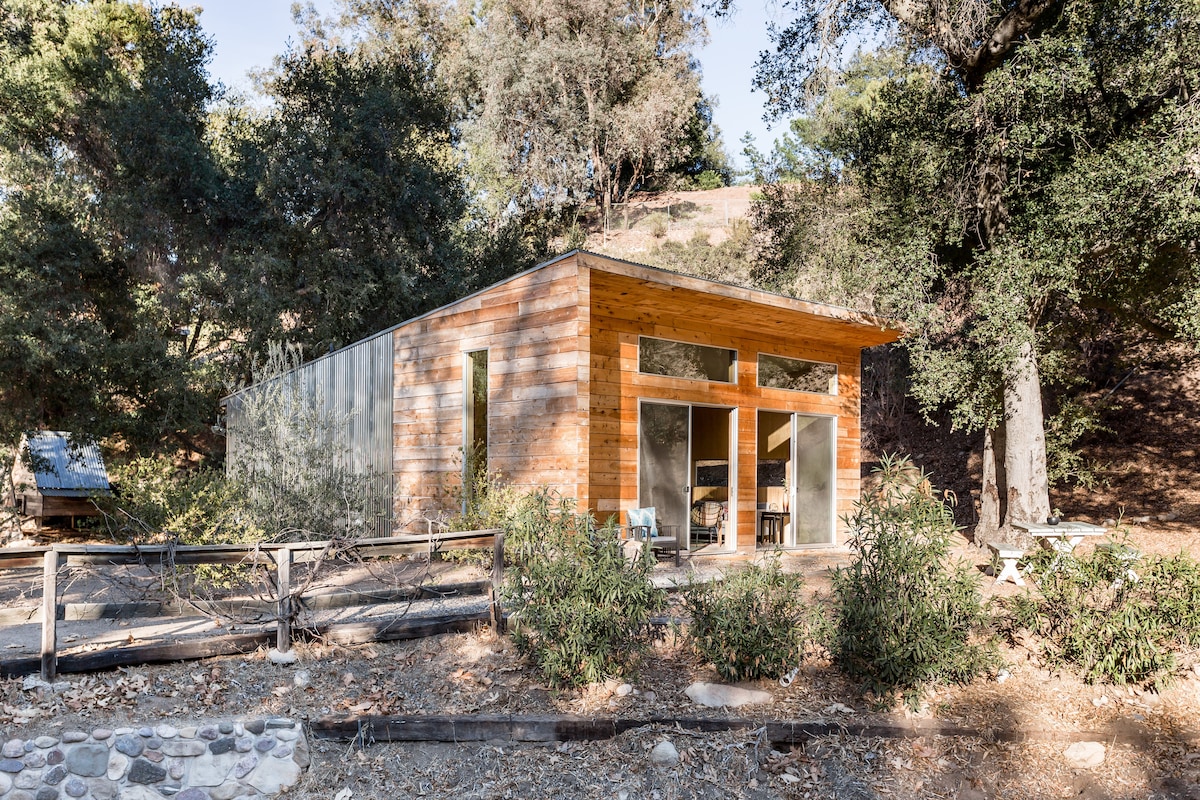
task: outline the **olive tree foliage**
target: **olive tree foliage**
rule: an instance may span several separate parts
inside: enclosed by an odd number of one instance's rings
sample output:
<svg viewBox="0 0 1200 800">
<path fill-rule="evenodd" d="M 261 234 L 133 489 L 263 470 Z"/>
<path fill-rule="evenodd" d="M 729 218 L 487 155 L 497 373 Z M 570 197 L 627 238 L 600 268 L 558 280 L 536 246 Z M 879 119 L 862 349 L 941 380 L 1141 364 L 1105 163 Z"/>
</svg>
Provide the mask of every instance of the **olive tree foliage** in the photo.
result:
<svg viewBox="0 0 1200 800">
<path fill-rule="evenodd" d="M 647 178 L 669 170 L 709 144 L 692 129 L 704 105 L 693 51 L 706 38 L 706 26 L 691 0 L 632 2 L 625 0 L 493 0 L 474 7 L 456 66 L 456 76 L 464 90 L 464 140 L 483 195 L 529 208 L 575 207 L 593 199 L 602 208 L 623 200 Z"/>
<path fill-rule="evenodd" d="M 959 0 L 948 2 L 801 0 L 794 22 L 775 33 L 776 50 L 760 58 L 757 80 L 780 112 L 805 112 L 796 134 L 791 170 L 805 175 L 800 186 L 771 186 L 759 219 L 765 240 L 761 279 L 780 288 L 805 287 L 806 272 L 846 293 L 866 291 L 880 309 L 909 323 L 908 347 L 915 369 L 914 392 L 927 410 L 948 407 L 955 425 L 985 432 L 981 527 L 1041 518 L 1049 511 L 1044 387 L 1065 385 L 1077 367 L 1078 323 L 1112 324 L 1161 338 L 1200 341 L 1200 262 L 1197 258 L 1200 122 L 1195 97 L 1200 84 L 1200 7 L 1195 1 Z M 873 51 L 848 52 L 866 40 L 880 43 Z"/>
<path fill-rule="evenodd" d="M 264 361 L 256 365 L 254 385 L 242 388 L 227 399 L 226 433 L 231 442 L 226 465 L 227 476 L 240 493 L 244 516 L 270 541 L 346 540 L 371 535 L 375 516 L 390 516 L 384 482 L 369 469 L 356 469 L 348 433 L 352 412 L 340 412 L 304 371 L 300 347 L 272 344 Z"/>
<path fill-rule="evenodd" d="M 87 437 L 120 436 L 132 446 L 152 442 L 193 449 L 215 395 L 213 352 L 228 333 L 213 310 L 220 302 L 223 280 L 214 230 L 221 226 L 222 184 L 207 147 L 205 108 L 214 96 L 204 69 L 211 48 L 192 13 L 173 6 L 155 7 L 119 2 L 68 3 L 51 0 L 12 0 L 0 6 L 0 373 L 0 440 L 15 443 L 21 431 L 41 427 L 67 428 Z"/>
</svg>

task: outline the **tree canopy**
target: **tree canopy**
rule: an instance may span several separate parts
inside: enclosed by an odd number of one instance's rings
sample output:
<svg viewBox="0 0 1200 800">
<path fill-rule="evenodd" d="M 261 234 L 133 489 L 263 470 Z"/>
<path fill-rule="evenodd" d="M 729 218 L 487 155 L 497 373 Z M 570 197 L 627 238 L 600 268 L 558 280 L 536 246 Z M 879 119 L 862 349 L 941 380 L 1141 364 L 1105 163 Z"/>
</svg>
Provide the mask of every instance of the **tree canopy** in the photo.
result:
<svg viewBox="0 0 1200 800">
<path fill-rule="evenodd" d="M 769 243 L 764 278 L 782 285 L 799 280 L 805 264 L 873 291 L 883 310 L 901 315 L 910 325 L 917 394 L 927 408 L 949 406 L 958 425 L 987 431 L 982 525 L 1044 517 L 1048 509 L 1043 384 L 1067 384 L 1077 366 L 1079 323 L 1106 321 L 1157 336 L 1198 341 L 1200 275 L 1196 154 L 1200 152 L 1200 122 L 1194 97 L 1200 85 L 1200 8 L 1195 1 L 966 0 L 950 3 L 805 0 L 792 24 L 776 34 L 777 49 L 760 60 L 758 78 L 779 111 L 805 111 L 791 156 L 811 180 L 797 188 L 775 187 L 775 204 L 765 210 Z M 882 45 L 836 68 L 848 47 L 873 37 Z M 812 224 L 824 211 L 837 218 L 833 224 Z"/>
</svg>

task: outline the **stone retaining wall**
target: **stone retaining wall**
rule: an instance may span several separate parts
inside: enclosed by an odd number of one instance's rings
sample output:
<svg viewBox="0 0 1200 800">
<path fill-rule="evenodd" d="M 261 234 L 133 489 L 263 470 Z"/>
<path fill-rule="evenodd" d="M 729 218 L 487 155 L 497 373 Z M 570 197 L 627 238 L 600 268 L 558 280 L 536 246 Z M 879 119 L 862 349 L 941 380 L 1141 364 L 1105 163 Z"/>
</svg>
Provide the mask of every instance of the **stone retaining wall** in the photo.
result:
<svg viewBox="0 0 1200 800">
<path fill-rule="evenodd" d="M 301 723 L 280 717 L 237 722 L 223 722 L 180 728 L 164 724 L 152 727 L 67 731 L 58 736 L 41 736 L 31 739 L 10 738 L 0 749 L 0 800 L 194 800 L 225 800 L 273 797 L 296 783 L 309 762 L 309 748 Z"/>
</svg>

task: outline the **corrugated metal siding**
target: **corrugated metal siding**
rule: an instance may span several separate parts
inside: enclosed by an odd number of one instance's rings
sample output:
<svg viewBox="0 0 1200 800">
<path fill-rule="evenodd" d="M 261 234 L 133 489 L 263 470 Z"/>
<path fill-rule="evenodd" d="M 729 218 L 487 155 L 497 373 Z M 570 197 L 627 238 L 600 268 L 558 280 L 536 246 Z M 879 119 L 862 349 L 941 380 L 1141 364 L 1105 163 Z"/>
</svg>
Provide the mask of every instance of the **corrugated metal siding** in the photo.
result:
<svg viewBox="0 0 1200 800">
<path fill-rule="evenodd" d="M 69 432 L 42 431 L 28 436 L 26 442 L 38 491 L 48 496 L 75 497 L 84 497 L 97 492 L 107 493 L 111 490 L 106 471 L 100 452 L 95 444 L 71 440 Z"/>
<path fill-rule="evenodd" d="M 339 417 L 350 415 L 346 441 L 334 443 L 329 453 L 343 460 L 355 474 L 371 472 L 378 476 L 384 503 L 374 516 L 374 534 L 387 537 L 392 531 L 392 460 L 393 354 L 392 333 L 388 331 L 364 340 L 306 364 L 284 377 L 296 381 L 307 398 L 321 398 L 326 411 Z M 239 444 L 236 440 L 236 424 L 228 424 L 227 453 L 235 451 Z M 238 395 L 227 398 L 227 421 L 237 414 Z M 253 385 L 242 391 L 253 392 Z"/>
</svg>

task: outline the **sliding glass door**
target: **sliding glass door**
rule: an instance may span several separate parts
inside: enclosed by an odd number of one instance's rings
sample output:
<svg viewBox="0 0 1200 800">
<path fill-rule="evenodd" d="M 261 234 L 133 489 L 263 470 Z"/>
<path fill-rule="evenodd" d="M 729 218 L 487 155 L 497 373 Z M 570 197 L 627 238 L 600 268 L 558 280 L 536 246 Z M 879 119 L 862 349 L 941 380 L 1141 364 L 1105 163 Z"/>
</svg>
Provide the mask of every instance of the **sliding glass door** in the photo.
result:
<svg viewBox="0 0 1200 800">
<path fill-rule="evenodd" d="M 668 528 L 669 534 L 679 535 L 686 549 L 707 546 L 720 550 L 732 545 L 730 516 L 732 475 L 731 458 L 735 416 L 731 409 L 644 401 L 640 404 L 638 466 L 639 506 L 654 506 L 659 525 Z"/>
</svg>

